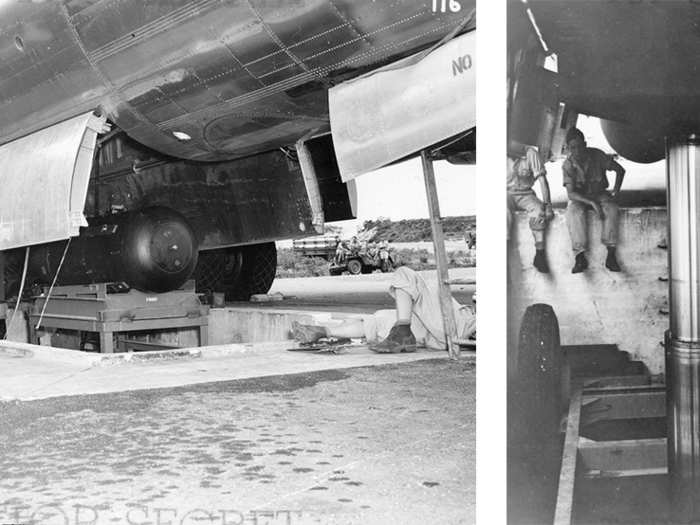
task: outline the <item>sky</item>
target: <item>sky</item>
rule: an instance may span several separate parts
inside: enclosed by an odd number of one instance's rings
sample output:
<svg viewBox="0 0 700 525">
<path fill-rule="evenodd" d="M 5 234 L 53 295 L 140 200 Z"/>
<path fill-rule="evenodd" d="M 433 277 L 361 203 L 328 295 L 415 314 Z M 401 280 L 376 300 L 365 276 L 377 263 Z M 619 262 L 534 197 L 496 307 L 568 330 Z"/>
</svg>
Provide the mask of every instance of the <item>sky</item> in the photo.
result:
<svg viewBox="0 0 700 525">
<path fill-rule="evenodd" d="M 429 215 L 420 159 L 416 158 L 396 165 L 387 167 L 361 176 L 356 179 L 358 198 L 358 221 L 345 221 L 332 224 L 342 226 L 345 233 L 352 234 L 366 220 L 383 217 L 395 220 L 419 218 L 428 218 Z M 476 167 L 472 165 L 454 165 L 441 161 L 434 164 L 440 204 L 440 209 L 442 217 L 471 215 L 475 213 L 476 203 Z"/>
</svg>

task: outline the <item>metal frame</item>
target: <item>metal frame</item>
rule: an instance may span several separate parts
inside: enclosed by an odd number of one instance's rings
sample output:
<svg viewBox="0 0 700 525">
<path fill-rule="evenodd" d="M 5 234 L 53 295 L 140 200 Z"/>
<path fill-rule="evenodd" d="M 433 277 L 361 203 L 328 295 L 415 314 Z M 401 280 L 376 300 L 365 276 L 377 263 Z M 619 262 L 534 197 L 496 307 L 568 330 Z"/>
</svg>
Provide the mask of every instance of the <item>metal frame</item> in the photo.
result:
<svg viewBox="0 0 700 525">
<path fill-rule="evenodd" d="M 194 282 L 190 281 L 180 290 L 163 294 L 146 294 L 133 290 L 125 294 L 109 294 L 106 283 L 81 286 L 56 287 L 41 320 L 41 329 L 59 329 L 90 332 L 95 332 L 99 334 L 101 353 L 114 353 L 114 335 L 117 334 L 119 352 L 131 349 L 142 349 L 143 345 L 137 344 L 132 340 L 118 335 L 127 332 L 191 328 L 197 328 L 199 332 L 199 346 L 206 346 L 208 342 L 208 307 L 200 304 L 194 291 Z M 39 340 L 39 332 L 36 328 L 45 299 L 41 296 L 35 302 L 29 317 L 30 341 L 36 345 Z M 170 345 L 156 345 L 161 349 Z M 150 343 L 146 345 L 150 347 L 155 343 Z"/>
<path fill-rule="evenodd" d="M 667 442 L 666 438 L 594 441 L 580 436 L 581 428 L 596 422 L 606 420 L 661 418 L 666 417 L 666 387 L 661 384 L 652 384 L 648 375 L 593 378 L 573 384 L 566 423 L 566 433 L 563 450 L 554 522 L 555 525 L 569 525 L 572 519 L 576 479 L 578 475 L 587 479 L 624 477 L 646 475 L 661 475 L 668 473 L 667 454 Z"/>
</svg>

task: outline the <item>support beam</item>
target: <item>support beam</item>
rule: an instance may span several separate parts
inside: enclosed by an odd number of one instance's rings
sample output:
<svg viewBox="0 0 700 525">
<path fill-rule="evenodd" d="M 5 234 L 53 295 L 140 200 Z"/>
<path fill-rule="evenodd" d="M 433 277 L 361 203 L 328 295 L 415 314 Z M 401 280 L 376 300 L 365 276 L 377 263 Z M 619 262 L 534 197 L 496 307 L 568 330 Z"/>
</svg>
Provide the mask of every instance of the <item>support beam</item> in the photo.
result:
<svg viewBox="0 0 700 525">
<path fill-rule="evenodd" d="M 7 298 L 6 295 L 5 279 L 6 263 L 6 255 L 4 251 L 0 251 L 0 303 L 5 302 Z"/>
<path fill-rule="evenodd" d="M 667 424 L 669 477 L 671 485 L 671 496 L 675 522 L 688 523 L 700 521 L 700 416 L 697 408 L 700 395 L 700 149 L 700 134 L 667 139 L 666 166 L 667 177 L 669 284 L 669 307 L 670 328 L 666 336 L 666 369 L 668 404 Z"/>
<path fill-rule="evenodd" d="M 449 356 L 454 359 L 458 358 L 460 353 L 459 345 L 456 343 L 457 331 L 452 297 L 450 292 L 448 266 L 444 240 L 444 235 L 440 213 L 439 203 L 432 159 L 428 150 L 422 150 L 421 155 L 430 219 L 433 240 L 437 266 L 439 294 L 443 323 Z"/>
<path fill-rule="evenodd" d="M 568 413 L 566 434 L 564 444 L 556 504 L 555 510 L 554 525 L 570 525 L 572 521 L 575 483 L 579 441 L 579 427 L 582 396 L 580 386 L 573 390 Z"/>
<path fill-rule="evenodd" d="M 583 391 L 582 425 L 588 425 L 600 420 L 620 420 L 639 419 L 662 418 L 666 416 L 666 394 L 663 387 L 641 387 L 632 389 L 626 388 L 622 391 L 609 390 Z"/>
<path fill-rule="evenodd" d="M 312 214 L 312 223 L 317 233 L 323 234 L 325 229 L 325 217 L 323 209 L 323 202 L 321 194 L 317 175 L 313 159 L 310 151 L 304 139 L 298 141 L 295 145 L 302 175 L 309 200 Z"/>
<path fill-rule="evenodd" d="M 661 475 L 667 473 L 667 446 L 665 437 L 656 439 L 644 439 L 594 442 L 594 441 L 581 440 L 578 446 L 579 457 L 582 465 L 583 475 L 588 478 L 599 478 L 622 477 L 646 475 Z"/>
</svg>

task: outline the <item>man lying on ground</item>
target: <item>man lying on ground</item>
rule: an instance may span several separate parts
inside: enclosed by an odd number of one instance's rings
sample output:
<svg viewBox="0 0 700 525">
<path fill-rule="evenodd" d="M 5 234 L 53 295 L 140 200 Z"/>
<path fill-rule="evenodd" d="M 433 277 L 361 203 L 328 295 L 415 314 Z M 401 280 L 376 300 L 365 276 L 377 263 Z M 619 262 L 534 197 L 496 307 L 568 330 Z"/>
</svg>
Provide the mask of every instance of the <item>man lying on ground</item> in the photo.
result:
<svg viewBox="0 0 700 525">
<path fill-rule="evenodd" d="M 420 274 L 405 266 L 396 269 L 389 287 L 389 292 L 395 300 L 396 309 L 381 310 L 358 319 L 348 319 L 339 323 L 330 321 L 317 325 L 304 325 L 294 322 L 293 327 L 293 337 L 301 343 L 313 343 L 323 338 L 358 338 L 365 337 L 371 350 L 380 353 L 414 352 L 418 346 L 441 350 L 447 347 L 437 287 L 428 285 Z M 475 307 L 462 305 L 452 298 L 457 328 L 457 338 L 466 340 L 475 334 Z"/>
</svg>

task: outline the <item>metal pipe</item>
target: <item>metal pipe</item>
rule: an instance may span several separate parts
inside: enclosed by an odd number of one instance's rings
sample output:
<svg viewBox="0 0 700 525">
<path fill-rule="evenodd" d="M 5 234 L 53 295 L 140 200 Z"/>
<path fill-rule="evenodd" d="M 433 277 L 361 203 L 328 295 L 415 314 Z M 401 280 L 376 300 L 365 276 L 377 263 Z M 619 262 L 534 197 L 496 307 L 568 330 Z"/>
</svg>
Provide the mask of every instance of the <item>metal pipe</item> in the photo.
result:
<svg viewBox="0 0 700 525">
<path fill-rule="evenodd" d="M 668 444 L 668 463 L 674 521 L 682 523 L 700 522 L 700 501 L 697 496 L 700 492 L 700 411 L 700 335 L 700 135 L 687 135 L 682 137 L 667 139 L 666 163 L 667 187 L 670 329 L 666 336 L 667 430 Z"/>
<path fill-rule="evenodd" d="M 305 139 L 301 139 L 295 145 L 300 166 L 312 213 L 312 223 L 317 233 L 324 234 L 325 215 L 323 209 L 323 202 L 319 184 L 318 178 L 312 156 Z"/>
</svg>

